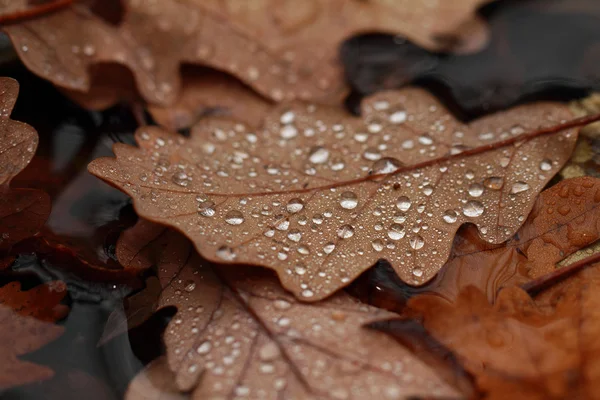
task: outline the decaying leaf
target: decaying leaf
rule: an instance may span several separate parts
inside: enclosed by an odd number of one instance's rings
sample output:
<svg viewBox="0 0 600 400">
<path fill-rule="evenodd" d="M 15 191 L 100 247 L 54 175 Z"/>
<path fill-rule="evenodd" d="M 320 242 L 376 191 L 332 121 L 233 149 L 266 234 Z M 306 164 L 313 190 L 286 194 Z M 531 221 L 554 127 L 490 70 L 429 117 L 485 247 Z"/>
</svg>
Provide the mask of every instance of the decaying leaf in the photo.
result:
<svg viewBox="0 0 600 400">
<path fill-rule="evenodd" d="M 23 189 L 13 189 L 9 187 L 11 179 L 16 175 L 31 161 L 38 143 L 37 133 L 31 126 L 10 119 L 10 115 L 14 106 L 18 93 L 18 83 L 10 78 L 0 78 L 0 236 L 0 251 L 5 250 L 22 239 L 33 235 L 39 230 L 46 220 L 50 212 L 51 203 L 47 194 L 39 190 Z"/>
<path fill-rule="evenodd" d="M 164 333 L 169 370 L 173 373 L 177 390 L 182 393 L 190 392 L 193 399 L 236 397 L 275 399 L 280 398 L 316 399 L 364 398 L 402 399 L 411 396 L 453 398 L 458 394 L 405 349 L 379 333 L 360 327 L 366 322 L 393 314 L 367 306 L 342 293 L 322 302 L 313 304 L 300 303 L 280 287 L 277 280 L 257 269 L 249 276 L 224 268 L 213 269 L 211 264 L 199 259 L 190 242 L 177 233 L 159 225 L 141 221 L 119 242 L 118 256 L 123 264 L 135 263 L 139 266 L 156 264 L 163 291 L 158 306 L 177 306 L 178 312 Z M 127 400 L 151 398 L 151 394 L 137 392 L 139 379 L 135 379 Z M 154 380 L 149 372 L 144 379 Z M 154 387 L 164 386 L 157 382 Z"/>
<path fill-rule="evenodd" d="M 88 91 L 91 85 L 102 85 L 102 82 L 91 82 L 87 71 L 90 66 L 111 63 L 123 65 L 133 71 L 141 96 L 150 103 L 165 104 L 174 102 L 180 89 L 178 69 L 182 63 L 204 65 L 233 74 L 265 96 L 278 101 L 284 99 L 323 99 L 338 100 L 345 91 L 341 67 L 337 60 L 337 48 L 343 40 L 358 32 L 378 31 L 405 34 L 424 46 L 435 48 L 449 47 L 458 48 L 463 44 L 469 48 L 482 46 L 487 36 L 484 24 L 474 16 L 475 8 L 491 0 L 463 0 L 450 2 L 423 2 L 419 0 L 378 1 L 314 0 L 301 2 L 264 0 L 248 2 L 230 1 L 162 1 L 158 2 L 123 0 L 126 12 L 116 27 L 82 4 L 76 4 L 70 8 L 35 21 L 4 27 L 25 65 L 35 73 L 66 89 Z"/>
<path fill-rule="evenodd" d="M 467 125 L 457 122 L 434 97 L 417 88 L 372 96 L 363 105 L 363 118 L 351 117 L 337 109 L 303 104 L 282 105 L 271 110 L 259 130 L 214 118 L 205 120 L 195 127 L 189 139 L 151 127 L 139 129 L 136 136 L 140 149 L 118 143 L 114 148 L 117 158 L 97 159 L 90 164 L 89 171 L 131 195 L 139 216 L 176 228 L 192 239 L 199 252 L 211 261 L 257 265 L 275 269 L 285 287 L 307 300 L 320 300 L 345 285 L 380 259 L 388 259 L 403 281 L 421 285 L 433 277 L 447 260 L 455 231 L 464 223 L 477 224 L 482 238 L 491 243 L 500 243 L 510 238 L 526 218 L 539 191 L 568 158 L 577 136 L 574 128 L 558 124 L 570 117 L 566 107 L 553 103 L 539 103 L 488 116 Z"/>
<path fill-rule="evenodd" d="M 600 268 L 595 266 L 583 270 L 571 280 L 569 285 L 550 290 L 542 300 L 533 299 L 522 289 L 515 287 L 504 289 L 500 292 L 497 303 L 493 306 L 489 305 L 484 294 L 472 287 L 465 289 L 454 306 L 435 296 L 423 295 L 409 301 L 409 307 L 421 320 L 427 331 L 457 354 L 464 367 L 476 377 L 477 385 L 490 399 L 512 398 L 517 399 L 550 399 L 579 398 L 594 399 L 598 397 L 600 370 L 596 361 L 600 351 L 597 338 L 600 333 L 600 295 Z M 545 299 L 560 296 L 560 301 L 549 304 Z M 387 328 L 393 330 L 393 322 Z"/>
<path fill-rule="evenodd" d="M 66 287 L 60 282 L 51 282 L 35 288 L 21 292 L 19 284 L 11 283 L 0 288 L 0 343 L 0 390 L 15 386 L 51 378 L 54 372 L 46 367 L 18 359 L 18 356 L 34 351 L 59 337 L 64 331 L 63 327 L 51 323 L 65 316 L 67 309 L 59 303 L 66 294 Z"/>
</svg>

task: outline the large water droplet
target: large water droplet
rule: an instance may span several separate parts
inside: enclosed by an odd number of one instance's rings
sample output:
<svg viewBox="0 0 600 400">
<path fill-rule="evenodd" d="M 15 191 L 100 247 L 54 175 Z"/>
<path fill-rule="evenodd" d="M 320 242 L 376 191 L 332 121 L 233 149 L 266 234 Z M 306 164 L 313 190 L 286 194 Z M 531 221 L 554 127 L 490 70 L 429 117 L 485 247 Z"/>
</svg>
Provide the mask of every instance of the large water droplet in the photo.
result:
<svg viewBox="0 0 600 400">
<path fill-rule="evenodd" d="M 216 254 L 220 259 L 228 261 L 234 260 L 236 257 L 236 255 L 233 249 L 227 246 L 222 246 L 217 250 Z"/>
<path fill-rule="evenodd" d="M 231 225 L 239 225 L 243 223 L 244 221 L 244 217 L 242 213 L 240 211 L 236 210 L 231 210 L 226 214 L 225 219 L 226 222 Z"/>
<path fill-rule="evenodd" d="M 172 177 L 172 181 L 176 184 L 180 186 L 184 187 L 188 186 L 189 182 L 189 177 L 186 173 L 182 171 L 177 171 Z"/>
<path fill-rule="evenodd" d="M 397 203 L 396 204 L 397 208 L 401 210 L 402 211 L 407 211 L 411 206 L 411 200 L 406 196 L 402 196 L 397 199 Z"/>
<path fill-rule="evenodd" d="M 286 206 L 287 211 L 291 213 L 296 213 L 300 211 L 304 208 L 304 204 L 302 200 L 298 198 L 293 198 L 288 201 L 288 202 Z"/>
<path fill-rule="evenodd" d="M 337 233 L 338 237 L 342 239 L 347 239 L 353 236 L 354 234 L 354 228 L 350 225 L 346 224 L 338 228 Z"/>
<path fill-rule="evenodd" d="M 291 139 L 297 136 L 298 132 L 297 128 L 293 125 L 286 125 L 281 128 L 280 133 L 281 138 L 286 139 Z"/>
<path fill-rule="evenodd" d="M 447 223 L 452 224 L 450 223 L 455 223 L 457 220 L 458 214 L 453 210 L 446 210 L 443 215 L 443 220 Z"/>
<path fill-rule="evenodd" d="M 529 186 L 526 182 L 519 181 L 514 183 L 511 189 L 511 193 L 514 194 L 516 194 L 527 191 L 530 187 Z"/>
<path fill-rule="evenodd" d="M 347 209 L 352 209 L 356 208 L 358 204 L 358 200 L 356 195 L 354 192 L 346 191 L 341 194 L 340 205 L 342 208 Z"/>
<path fill-rule="evenodd" d="M 427 196 L 429 196 L 433 193 L 434 189 L 432 185 L 426 184 L 428 185 L 424 185 L 423 189 L 423 193 Z"/>
<path fill-rule="evenodd" d="M 481 184 L 477 183 L 474 183 L 469 186 L 468 191 L 469 195 L 473 197 L 479 197 L 483 194 L 484 190 L 484 188 Z"/>
<path fill-rule="evenodd" d="M 199 345 L 196 350 L 198 354 L 203 355 L 208 354 L 212 348 L 212 345 L 210 341 L 205 341 Z"/>
<path fill-rule="evenodd" d="M 336 246 L 334 243 L 330 242 L 323 247 L 323 251 L 327 254 L 330 254 L 334 250 Z"/>
<path fill-rule="evenodd" d="M 309 161 L 314 164 L 321 164 L 326 163 L 328 159 L 330 154 L 328 150 L 323 147 L 319 146 L 317 146 L 312 148 L 309 154 Z"/>
<path fill-rule="evenodd" d="M 302 235 L 300 231 L 296 229 L 293 229 L 289 231 L 287 236 L 288 236 L 289 239 L 295 242 L 299 242 L 301 239 Z"/>
<path fill-rule="evenodd" d="M 376 239 L 372 241 L 372 247 L 375 251 L 380 252 L 384 249 L 384 245 L 383 241 L 379 239 Z"/>
<path fill-rule="evenodd" d="M 389 238 L 396 241 L 401 239 L 405 236 L 406 232 L 404 226 L 400 224 L 395 223 L 391 225 L 390 226 L 387 233 Z"/>
<path fill-rule="evenodd" d="M 283 124 L 289 124 L 295 121 L 295 113 L 292 111 L 287 111 L 283 113 L 280 118 L 280 122 Z"/>
<path fill-rule="evenodd" d="M 390 122 L 394 124 L 399 124 L 405 122 L 407 118 L 407 114 L 406 111 L 397 111 L 393 113 L 392 113 L 389 118 Z"/>
<path fill-rule="evenodd" d="M 472 200 L 466 203 L 463 208 L 463 214 L 468 217 L 478 217 L 483 214 L 484 210 L 484 208 L 481 202 Z"/>
</svg>

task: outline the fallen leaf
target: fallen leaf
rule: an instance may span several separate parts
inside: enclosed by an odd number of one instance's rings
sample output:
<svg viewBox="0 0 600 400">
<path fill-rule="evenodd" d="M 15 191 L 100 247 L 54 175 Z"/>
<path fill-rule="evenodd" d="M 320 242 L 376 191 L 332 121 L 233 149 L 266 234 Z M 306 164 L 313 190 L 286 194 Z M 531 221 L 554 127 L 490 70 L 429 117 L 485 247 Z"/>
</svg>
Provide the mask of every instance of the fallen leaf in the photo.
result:
<svg viewBox="0 0 600 400">
<path fill-rule="evenodd" d="M 475 376 L 478 388 L 490 399 L 514 398 L 519 399 L 531 399 L 598 398 L 600 370 L 595 360 L 599 352 L 597 337 L 600 333 L 599 296 L 600 272 L 597 265 L 583 270 L 570 281 L 566 291 L 562 285 L 556 290 L 552 288 L 547 295 L 561 295 L 560 300 L 551 305 L 544 301 L 532 298 L 522 289 L 515 287 L 502 289 L 495 305 L 491 307 L 483 293 L 472 287 L 466 288 L 461 294 L 455 306 L 435 296 L 423 295 L 410 300 L 409 305 L 412 314 L 421 320 L 426 330 L 455 353 L 465 368 Z M 395 334 L 402 334 L 394 331 L 393 322 L 386 327 Z"/>
<path fill-rule="evenodd" d="M 18 93 L 18 82 L 10 78 L 0 78 L 0 219 L 0 251 L 5 251 L 19 241 L 35 234 L 44 224 L 50 212 L 51 204 L 49 196 L 42 191 L 27 189 L 13 189 L 9 187 L 11 179 L 20 172 L 31 161 L 38 143 L 37 133 L 31 126 L 10 119 L 10 114 L 15 104 Z"/>
<path fill-rule="evenodd" d="M 354 90 L 363 95 L 401 87 L 414 82 L 444 86 L 467 117 L 471 117 L 499 109 L 504 109 L 518 102 L 530 100 L 536 97 L 586 91 L 600 88 L 600 76 L 596 67 L 600 59 L 600 3 L 586 0 L 529 0 L 525 1 L 499 2 L 488 15 L 491 32 L 489 44 L 479 52 L 465 55 L 429 52 L 409 40 L 404 41 L 393 35 L 365 35 L 348 40 L 342 47 L 341 56 L 349 83 Z M 557 25 L 565 28 L 557 31 Z"/>
<path fill-rule="evenodd" d="M 455 398 L 458 394 L 408 351 L 380 333 L 360 328 L 367 321 L 393 314 L 367 306 L 341 292 L 321 303 L 301 303 L 282 289 L 271 275 L 257 269 L 250 277 L 233 270 L 215 269 L 196 255 L 190 242 L 177 233 L 159 225 L 141 221 L 121 238 L 118 249 L 119 258 L 124 265 L 134 262 L 137 266 L 157 264 L 159 279 L 163 290 L 157 307 L 176 306 L 178 311 L 164 333 L 167 357 L 167 363 L 159 361 L 134 380 L 127 399 L 153 398 L 151 393 L 165 385 L 162 373 L 153 371 L 167 368 L 172 372 L 177 391 L 181 393 L 191 392 L 191 398 L 214 398 L 239 396 L 273 398 L 407 398 L 411 396 L 425 396 Z"/>
<path fill-rule="evenodd" d="M 132 70 L 140 93 L 147 102 L 164 105 L 172 103 L 177 99 L 181 86 L 178 71 L 182 63 L 209 66 L 232 74 L 250 85 L 262 95 L 277 101 L 285 99 L 321 99 L 338 100 L 345 91 L 341 66 L 337 61 L 339 43 L 358 32 L 371 31 L 402 33 L 430 48 L 459 47 L 464 43 L 467 47 L 482 46 L 487 36 L 484 23 L 474 16 L 475 9 L 491 0 L 465 0 L 438 3 L 407 0 L 393 2 L 383 1 L 310 0 L 299 4 L 291 1 L 277 2 L 265 0 L 248 3 L 232 1 L 142 2 L 129 0 L 123 2 L 125 14 L 116 26 L 97 15 L 83 4 L 77 4 L 67 9 L 34 21 L 3 27 L 11 39 L 19 56 L 30 70 L 63 88 L 85 92 L 102 82 L 90 82 L 89 67 L 100 64 L 121 64 Z"/>
<path fill-rule="evenodd" d="M 165 107 L 150 105 L 148 110 L 154 119 L 162 126 L 172 131 L 190 127 L 199 121 L 203 117 L 210 115 L 219 115 L 231 118 L 251 126 L 259 126 L 270 108 L 271 104 L 238 81 L 225 74 L 207 70 L 199 71 L 193 70 L 182 75 L 183 84 L 180 96 L 173 105 Z"/>
<path fill-rule="evenodd" d="M 63 327 L 50 323 L 66 316 L 67 308 L 59 303 L 66 294 L 66 289 L 61 282 L 50 282 L 32 289 L 22 292 L 18 283 L 10 283 L 0 288 L 0 340 L 0 390 L 15 386 L 51 378 L 54 372 L 47 367 L 18 359 L 19 356 L 36 350 L 59 337 L 64 331 Z"/>
<path fill-rule="evenodd" d="M 72 0 L 0 0 L 0 24 L 13 23 L 23 20 L 41 16 L 41 15 L 55 11 L 68 6 L 74 1 Z"/>
<path fill-rule="evenodd" d="M 431 279 L 446 262 L 455 232 L 464 223 L 476 224 L 483 239 L 496 244 L 509 239 L 524 221 L 539 191 L 567 160 L 576 139 L 575 122 L 557 125 L 570 117 L 566 108 L 556 103 L 537 103 L 489 116 L 466 125 L 455 120 L 434 97 L 417 88 L 372 96 L 363 105 L 363 118 L 352 117 L 332 107 L 298 104 L 278 106 L 271 110 L 258 130 L 215 118 L 204 120 L 193 129 L 190 139 L 152 127 L 142 128 L 135 135 L 140 148 L 117 144 L 113 147 L 117 158 L 95 159 L 89 166 L 90 172 L 131 195 L 139 216 L 180 230 L 193 241 L 198 251 L 208 260 L 226 263 L 246 263 L 275 269 L 285 287 L 307 300 L 318 300 L 345 286 L 379 259 L 388 259 L 402 280 L 415 286 Z"/>
<path fill-rule="evenodd" d="M 350 292 L 372 305 L 397 312 L 402 312 L 408 300 L 416 295 L 425 294 L 440 296 L 450 303 L 454 303 L 465 288 L 473 286 L 486 295 L 488 301 L 493 304 L 502 288 L 524 283 L 554 271 L 557 266 L 568 265 L 594 253 L 588 246 L 595 244 L 600 238 L 600 179 L 588 177 L 582 177 L 562 181 L 541 193 L 535 203 L 527 220 L 515 235 L 502 245 L 491 245 L 480 238 L 475 228 L 470 226 L 458 232 L 448 261 L 432 281 L 421 287 L 412 287 L 399 280 L 386 266 L 380 265 L 364 274 Z"/>
</svg>

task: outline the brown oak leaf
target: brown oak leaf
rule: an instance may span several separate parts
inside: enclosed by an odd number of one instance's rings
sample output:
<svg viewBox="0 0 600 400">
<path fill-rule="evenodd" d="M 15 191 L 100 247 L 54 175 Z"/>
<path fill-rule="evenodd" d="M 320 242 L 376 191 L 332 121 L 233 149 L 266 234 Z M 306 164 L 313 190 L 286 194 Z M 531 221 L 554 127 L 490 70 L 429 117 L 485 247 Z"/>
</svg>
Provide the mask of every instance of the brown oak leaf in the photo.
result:
<svg viewBox="0 0 600 400">
<path fill-rule="evenodd" d="M 63 282 L 50 282 L 26 291 L 21 291 L 19 283 L 10 283 L 0 288 L 0 344 L 0 390 L 15 386 L 51 378 L 54 372 L 47 367 L 18 359 L 18 356 L 34 351 L 59 337 L 64 331 L 63 327 L 50 323 L 64 317 L 68 310 L 66 306 L 59 304 L 67 292 Z"/>
<path fill-rule="evenodd" d="M 562 181 L 541 193 L 534 205 L 528 218 L 516 235 L 502 245 L 492 245 L 482 240 L 474 227 L 468 227 L 457 234 L 448 261 L 432 281 L 421 287 L 413 288 L 406 285 L 381 266 L 369 271 L 358 282 L 352 293 L 371 304 L 401 313 L 409 297 L 419 294 L 441 295 L 447 302 L 455 302 L 462 290 L 469 286 L 474 286 L 486 295 L 490 303 L 494 302 L 501 288 L 527 282 L 554 271 L 557 265 L 569 265 L 594 253 L 594 249 L 588 247 L 600 240 L 600 178 L 582 177 Z"/>
<path fill-rule="evenodd" d="M 175 388 L 180 394 L 191 392 L 191 398 L 199 399 L 244 396 L 249 398 L 348 399 L 376 398 L 395 399 L 422 396 L 455 398 L 458 394 L 408 351 L 378 332 L 360 328 L 366 322 L 393 314 L 363 304 L 341 292 L 323 302 L 310 304 L 300 302 L 282 289 L 272 275 L 257 269 L 249 276 L 233 269 L 215 268 L 209 263 L 200 259 L 189 242 L 178 233 L 162 226 L 142 220 L 120 239 L 117 255 L 124 265 L 134 264 L 138 267 L 156 264 L 162 289 L 158 307 L 176 306 L 178 311 L 164 333 L 167 362 L 160 361 L 135 381 L 129 391 L 128 399 L 148 399 L 162 384 L 153 380 L 165 378 L 154 369 L 168 368 L 173 375 L 175 385 L 170 391 L 176 399 Z"/>
<path fill-rule="evenodd" d="M 200 253 L 211 261 L 257 265 L 275 269 L 285 287 L 308 301 L 322 299 L 348 283 L 380 259 L 387 259 L 404 282 L 421 285 L 431 279 L 447 260 L 455 232 L 464 223 L 476 224 L 483 239 L 496 244 L 509 239 L 525 220 L 540 190 L 567 160 L 576 140 L 576 121 L 559 124 L 570 117 L 567 108 L 555 103 L 538 103 L 487 116 L 466 125 L 455 120 L 434 97 L 419 88 L 375 95 L 364 101 L 362 118 L 352 117 L 335 108 L 302 104 L 286 104 L 273 108 L 265 118 L 261 128 L 254 130 L 237 123 L 214 118 L 202 121 L 193 129 L 190 139 L 152 127 L 140 129 L 135 136 L 140 148 L 117 144 L 114 148 L 117 158 L 96 159 L 89 165 L 89 171 L 131 195 L 139 216 L 178 229 L 191 239 Z"/>
<path fill-rule="evenodd" d="M 284 99 L 329 99 L 337 101 L 345 90 L 341 65 L 337 60 L 339 43 L 358 32 L 378 31 L 404 34 L 423 45 L 432 48 L 482 47 L 488 33 L 482 21 L 474 16 L 475 9 L 491 0 L 463 0 L 450 2 L 423 2 L 419 0 L 375 1 L 342 0 L 278 1 L 264 0 L 248 2 L 230 1 L 162 1 L 158 2 L 123 0 L 125 11 L 121 21 L 114 25 L 94 13 L 91 8 L 78 4 L 44 18 L 4 27 L 25 65 L 35 73 L 66 89 L 87 92 L 92 85 L 102 85 L 102 81 L 91 82 L 88 68 L 102 64 L 121 64 L 132 71 L 142 97 L 150 103 L 165 104 L 174 102 L 180 90 L 179 68 L 182 63 L 208 66 L 233 74 L 263 95 L 277 101 Z"/>
<path fill-rule="evenodd" d="M 0 78 L 0 236 L 0 251 L 6 250 L 19 241 L 35 234 L 44 224 L 50 212 L 51 204 L 49 196 L 43 191 L 27 189 L 13 189 L 9 187 L 11 179 L 21 171 L 31 161 L 38 143 L 37 133 L 30 125 L 9 119 L 18 94 L 18 83 L 12 78 Z"/>
<path fill-rule="evenodd" d="M 427 331 L 456 354 L 464 367 L 475 376 L 478 388 L 489 399 L 530 399 L 598 398 L 600 369 L 596 360 L 600 351 L 597 338 L 600 333 L 600 290 L 600 268 L 596 265 L 583 270 L 564 285 L 553 288 L 540 299 L 530 297 L 524 290 L 514 287 L 502 289 L 494 306 L 490 305 L 484 294 L 474 287 L 465 288 L 454 306 L 437 296 L 423 295 L 410 300 L 409 306 L 413 315 L 421 320 Z M 394 321 L 379 327 L 398 336 L 403 334 L 394 329 Z M 548 298 L 560 299 L 549 304 Z"/>
</svg>

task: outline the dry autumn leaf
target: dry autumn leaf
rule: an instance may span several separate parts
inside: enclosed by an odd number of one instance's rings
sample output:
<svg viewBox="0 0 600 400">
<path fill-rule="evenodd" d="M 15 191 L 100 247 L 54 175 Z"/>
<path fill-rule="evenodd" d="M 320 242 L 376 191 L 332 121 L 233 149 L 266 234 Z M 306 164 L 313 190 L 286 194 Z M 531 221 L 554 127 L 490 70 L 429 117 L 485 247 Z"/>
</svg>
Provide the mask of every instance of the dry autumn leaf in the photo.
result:
<svg viewBox="0 0 600 400">
<path fill-rule="evenodd" d="M 37 133 L 31 126 L 10 119 L 10 115 L 15 104 L 18 93 L 18 82 L 10 78 L 0 78 L 0 235 L 0 251 L 9 249 L 12 245 L 23 239 L 33 235 L 42 227 L 50 212 L 51 203 L 48 195 L 42 191 L 29 189 L 10 189 L 10 181 L 32 160 L 38 141 Z"/>
<path fill-rule="evenodd" d="M 472 50 L 485 44 L 487 32 L 481 20 L 474 16 L 475 9 L 491 0 L 464 0 L 448 2 L 423 2 L 419 0 L 385 1 L 310 0 L 299 3 L 291 1 L 277 2 L 266 0 L 248 2 L 230 1 L 164 1 L 158 2 L 123 0 L 125 14 L 117 25 L 106 21 L 83 4 L 76 4 L 67 9 L 34 21 L 3 27 L 25 65 L 35 73 L 63 88 L 85 92 L 102 82 L 90 82 L 89 68 L 102 64 L 121 64 L 132 71 L 142 97 L 150 103 L 165 104 L 174 102 L 180 89 L 179 68 L 182 63 L 205 65 L 230 73 L 247 83 L 264 96 L 277 100 L 302 98 L 338 100 L 345 90 L 342 69 L 337 59 L 337 48 L 344 39 L 361 32 L 378 31 L 404 34 L 423 45 L 432 48 L 465 46 Z"/>
<path fill-rule="evenodd" d="M 539 191 L 568 159 L 577 135 L 572 122 L 559 125 L 571 116 L 566 108 L 556 103 L 541 103 L 519 107 L 483 118 L 466 125 L 455 120 L 434 97 L 417 88 L 373 96 L 363 103 L 363 118 L 352 117 L 334 108 L 302 104 L 282 105 L 271 110 L 258 130 L 218 119 L 207 119 L 195 127 L 189 139 L 151 127 L 140 129 L 135 136 L 140 148 L 117 144 L 114 148 L 117 158 L 97 159 L 90 164 L 89 171 L 131 195 L 139 216 L 179 229 L 193 241 L 198 251 L 211 261 L 257 265 L 275 269 L 285 287 L 307 300 L 320 300 L 345 285 L 380 259 L 387 259 L 404 282 L 420 285 L 431 279 L 446 262 L 455 232 L 464 223 L 476 224 L 483 239 L 497 244 L 509 239 L 525 220 Z"/>
<path fill-rule="evenodd" d="M 176 306 L 178 311 L 164 333 L 167 361 L 160 361 L 132 382 L 127 400 L 160 398 L 158 388 L 164 387 L 164 373 L 172 372 L 175 386 L 169 385 L 172 398 L 180 398 L 188 392 L 193 399 L 236 397 L 275 399 L 280 398 L 311 399 L 361 399 L 366 398 L 403 399 L 411 396 L 453 398 L 459 394 L 438 378 L 434 372 L 403 348 L 381 334 L 361 327 L 366 322 L 393 314 L 367 306 L 342 293 L 322 302 L 313 304 L 300 303 L 281 288 L 273 277 L 258 270 L 250 277 L 233 270 L 216 269 L 198 257 L 189 241 L 167 228 L 142 220 L 120 239 L 117 254 L 123 265 L 135 264 L 136 269 L 153 264 L 158 266 L 158 277 L 163 289 L 157 307 Z"/>
<path fill-rule="evenodd" d="M 22 292 L 19 284 L 11 283 L 0 288 L 0 340 L 0 390 L 15 386 L 51 378 L 54 372 L 46 367 L 18 359 L 17 357 L 36 350 L 59 337 L 63 333 L 64 328 L 51 323 L 66 316 L 67 308 L 59 303 L 66 294 L 65 285 L 61 282 L 50 282 L 32 289 Z"/>
</svg>

